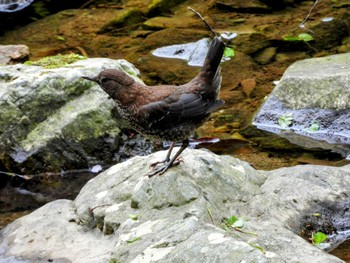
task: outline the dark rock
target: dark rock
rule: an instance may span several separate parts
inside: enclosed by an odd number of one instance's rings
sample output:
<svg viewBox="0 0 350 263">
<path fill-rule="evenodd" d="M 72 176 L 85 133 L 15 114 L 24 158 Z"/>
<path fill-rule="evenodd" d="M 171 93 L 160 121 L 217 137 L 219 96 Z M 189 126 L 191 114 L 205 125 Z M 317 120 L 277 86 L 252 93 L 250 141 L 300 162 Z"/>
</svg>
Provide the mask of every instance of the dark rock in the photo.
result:
<svg viewBox="0 0 350 263">
<path fill-rule="evenodd" d="M 243 33 L 239 33 L 238 31 L 238 34 L 236 38 L 235 38 L 231 41 L 233 46 L 235 50 L 238 50 L 246 54 L 250 55 L 272 45 L 272 41 L 269 40 L 264 34 L 253 32 Z"/>
<path fill-rule="evenodd" d="M 326 49 L 336 46 L 340 44 L 343 38 L 349 36 L 350 28 L 348 23 L 345 19 L 332 18 L 324 20 L 324 19 L 314 22 L 309 25 L 307 23 L 306 27 L 310 30 L 315 40 L 310 45 L 317 50 Z"/>
</svg>

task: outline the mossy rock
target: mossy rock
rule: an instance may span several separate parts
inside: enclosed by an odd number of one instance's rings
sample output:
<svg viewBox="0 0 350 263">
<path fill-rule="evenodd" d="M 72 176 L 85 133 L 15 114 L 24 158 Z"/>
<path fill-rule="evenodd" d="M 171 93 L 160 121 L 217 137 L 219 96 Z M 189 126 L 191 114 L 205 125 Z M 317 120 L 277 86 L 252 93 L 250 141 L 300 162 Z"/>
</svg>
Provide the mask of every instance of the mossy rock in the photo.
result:
<svg viewBox="0 0 350 263">
<path fill-rule="evenodd" d="M 0 147 L 3 153 L 0 157 L 0 164 L 11 170 L 22 170 L 22 172 L 59 171 L 68 169 L 87 168 L 97 163 L 102 165 L 111 163 L 115 152 L 118 152 L 121 130 L 125 125 L 115 117 L 114 108 L 114 103 L 102 89 L 94 83 L 81 78 L 83 76 L 95 76 L 104 68 L 116 68 L 130 73 L 134 78 L 138 80 L 139 71 L 125 60 L 97 59 L 80 59 L 76 62 L 71 64 L 63 63 L 63 67 L 46 68 L 42 66 L 22 65 L 1 67 L 0 80 L 0 86 L 3 91 L 0 95 Z M 46 62 L 52 59 L 44 60 L 43 66 L 53 65 Z"/>
<path fill-rule="evenodd" d="M 70 53 L 72 54 L 62 54 L 64 55 L 59 54 L 55 56 L 48 56 L 36 61 L 27 61 L 23 64 L 28 65 L 41 66 L 48 69 L 53 68 L 57 68 L 61 67 L 66 66 L 80 60 L 86 59 L 87 58 L 83 56 L 78 54 Z"/>
</svg>

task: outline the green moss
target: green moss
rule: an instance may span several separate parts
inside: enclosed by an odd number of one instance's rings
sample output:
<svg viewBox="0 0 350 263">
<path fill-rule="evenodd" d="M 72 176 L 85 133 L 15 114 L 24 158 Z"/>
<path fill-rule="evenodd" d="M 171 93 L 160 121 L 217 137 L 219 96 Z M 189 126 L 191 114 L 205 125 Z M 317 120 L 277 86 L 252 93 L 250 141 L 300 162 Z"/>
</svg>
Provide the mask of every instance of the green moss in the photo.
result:
<svg viewBox="0 0 350 263">
<path fill-rule="evenodd" d="M 119 14 L 117 18 L 114 21 L 113 19 L 113 24 L 117 26 L 125 26 L 134 24 L 136 22 L 140 22 L 139 20 L 142 15 L 142 14 L 139 10 L 133 9 L 128 9 L 130 10 L 126 10 Z"/>
<path fill-rule="evenodd" d="M 42 18 L 43 17 L 50 15 L 50 12 L 46 6 L 46 5 L 45 1 L 43 1 L 33 2 L 32 6 L 34 9 L 35 13 L 37 16 Z M 31 18 L 34 20 L 36 20 L 36 18 Z"/>
<path fill-rule="evenodd" d="M 5 101 L 0 102 L 0 109 L 1 107 L 0 116 L 0 134 L 5 131 L 5 127 L 9 126 L 10 125 L 14 125 L 19 122 L 24 115 L 23 112 L 20 111 L 16 105 L 10 102 L 3 100 Z"/>
<path fill-rule="evenodd" d="M 108 33 L 110 34 L 121 33 L 121 29 L 122 29 L 127 32 L 137 28 L 141 22 L 145 20 L 143 13 L 139 10 L 135 9 L 127 9 L 120 12 L 115 19 L 103 26 L 99 32 L 100 33 Z"/>
<path fill-rule="evenodd" d="M 63 133 L 69 137 L 73 138 L 77 141 L 90 140 L 93 138 L 98 138 L 108 134 L 113 137 L 119 136 L 120 131 L 115 120 L 104 111 L 90 111 L 86 113 L 78 116 L 75 121 L 66 126 Z"/>
<path fill-rule="evenodd" d="M 55 56 L 52 56 L 46 57 L 36 61 L 28 61 L 23 64 L 30 65 L 41 66 L 45 68 L 51 69 L 52 68 L 57 68 L 62 67 L 80 60 L 86 59 L 87 58 L 83 56 L 78 54 L 70 53 L 72 54 L 67 54 L 63 55 L 59 54 Z"/>
<path fill-rule="evenodd" d="M 153 0 L 149 6 L 148 7 L 148 13 L 151 14 L 155 14 L 160 12 L 169 10 L 172 7 L 185 1 L 183 0 Z"/>
</svg>

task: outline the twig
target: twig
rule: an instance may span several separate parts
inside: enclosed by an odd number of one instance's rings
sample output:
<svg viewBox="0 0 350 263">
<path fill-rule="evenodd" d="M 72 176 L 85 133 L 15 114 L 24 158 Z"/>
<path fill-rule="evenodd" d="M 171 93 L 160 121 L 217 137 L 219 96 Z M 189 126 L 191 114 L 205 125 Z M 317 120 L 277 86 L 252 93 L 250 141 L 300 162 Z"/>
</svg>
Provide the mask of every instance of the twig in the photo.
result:
<svg viewBox="0 0 350 263">
<path fill-rule="evenodd" d="M 213 217 L 211 212 L 209 208 L 207 208 L 207 210 L 213 225 L 216 225 Z"/>
<path fill-rule="evenodd" d="M 307 15 L 304 20 L 303 20 L 299 26 L 301 28 L 305 29 L 310 32 L 314 33 L 313 31 L 305 27 L 305 24 L 311 15 L 312 12 L 315 7 L 318 3 L 318 0 L 315 0 L 314 4 L 313 5 L 309 11 Z"/>
<path fill-rule="evenodd" d="M 79 9 L 83 9 L 84 8 L 92 2 L 95 0 L 88 0 L 88 1 L 84 3 L 84 4 L 79 7 Z"/>
<path fill-rule="evenodd" d="M 232 226 L 228 226 L 235 230 L 241 233 L 247 234 L 255 236 L 258 236 L 256 233 L 245 231 L 242 230 L 237 227 Z"/>
<path fill-rule="evenodd" d="M 79 50 L 81 54 L 82 55 L 87 58 L 88 56 L 87 52 L 81 47 L 79 46 L 74 47 Z"/>
<path fill-rule="evenodd" d="M 217 34 L 213 29 L 207 22 L 200 13 L 193 9 L 194 8 L 188 7 L 188 9 L 197 15 L 205 24 L 214 35 L 215 36 L 217 36 Z"/>
<path fill-rule="evenodd" d="M 103 205 L 98 205 L 92 208 L 89 207 L 88 210 L 89 214 L 93 214 L 93 211 L 98 208 L 109 206 L 113 205 L 111 204 L 101 204 Z"/>
</svg>

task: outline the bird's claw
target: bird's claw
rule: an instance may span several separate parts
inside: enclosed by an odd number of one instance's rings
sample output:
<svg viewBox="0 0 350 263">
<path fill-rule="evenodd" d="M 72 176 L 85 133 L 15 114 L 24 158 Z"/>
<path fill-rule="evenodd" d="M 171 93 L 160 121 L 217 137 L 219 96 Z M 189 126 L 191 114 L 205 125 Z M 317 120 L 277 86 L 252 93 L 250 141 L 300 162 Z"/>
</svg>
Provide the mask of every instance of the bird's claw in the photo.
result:
<svg viewBox="0 0 350 263">
<path fill-rule="evenodd" d="M 170 161 L 166 160 L 163 160 L 165 161 L 160 161 L 152 163 L 149 166 L 149 168 L 154 169 L 157 165 L 161 164 L 165 164 Z M 171 166 L 174 166 L 180 164 L 180 162 L 183 162 L 183 158 L 180 157 L 176 159 Z"/>
<path fill-rule="evenodd" d="M 150 171 L 144 176 L 148 176 L 150 178 L 156 175 L 160 176 L 170 167 L 166 164 L 163 165 L 157 168 L 155 168 L 151 171 Z"/>
<path fill-rule="evenodd" d="M 174 162 L 173 165 L 177 165 L 181 163 L 181 162 L 185 162 L 184 161 L 182 157 L 178 157 Z"/>
<path fill-rule="evenodd" d="M 150 164 L 149 167 L 150 169 L 154 169 L 158 164 L 163 164 L 167 162 L 165 159 L 164 161 L 160 161 L 156 162 Z"/>
<path fill-rule="evenodd" d="M 180 156 L 180 158 L 178 158 L 170 165 L 169 161 L 166 161 L 166 160 L 153 163 L 148 166 L 153 170 L 149 172 L 144 176 L 152 177 L 156 175 L 160 175 L 159 176 L 166 172 L 170 167 L 175 166 L 179 164 L 184 161 L 183 160 Z M 157 168 L 157 167 L 159 164 L 163 164 L 162 165 Z"/>
</svg>

